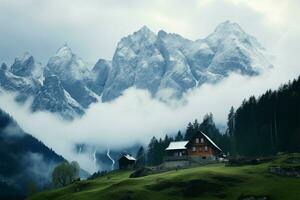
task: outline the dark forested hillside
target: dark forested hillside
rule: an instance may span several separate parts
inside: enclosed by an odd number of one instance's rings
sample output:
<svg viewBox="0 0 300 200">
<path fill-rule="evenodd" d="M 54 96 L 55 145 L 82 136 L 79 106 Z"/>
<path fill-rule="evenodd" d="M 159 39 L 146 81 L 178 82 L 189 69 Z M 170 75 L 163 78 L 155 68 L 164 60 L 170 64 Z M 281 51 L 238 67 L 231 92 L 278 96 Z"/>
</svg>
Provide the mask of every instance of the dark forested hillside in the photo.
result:
<svg viewBox="0 0 300 200">
<path fill-rule="evenodd" d="M 178 133 L 174 138 L 167 135 L 163 138 L 158 139 L 153 137 L 148 146 L 148 163 L 152 165 L 156 165 L 163 162 L 164 150 L 172 140 L 189 140 L 197 131 L 201 131 L 208 135 L 225 153 L 230 152 L 231 155 L 252 156 L 262 156 L 275 154 L 279 152 L 300 152 L 300 76 L 298 79 L 283 85 L 276 91 L 269 90 L 257 98 L 253 96 L 248 99 L 243 101 L 242 105 L 235 111 L 232 106 L 228 115 L 227 129 L 225 133 L 221 133 L 214 123 L 213 114 L 206 114 L 200 124 L 196 120 L 192 123 L 188 123 L 186 130 L 184 134 Z"/>
<path fill-rule="evenodd" d="M 35 138 L 24 132 L 8 114 L 0 110 L 0 187 L 0 199 L 22 199 L 31 190 L 38 190 L 39 188 L 46 187 L 49 183 L 50 174 L 54 165 L 60 162 L 64 159 Z"/>
<path fill-rule="evenodd" d="M 237 154 L 250 156 L 267 155 L 279 152 L 300 152 L 300 77 L 297 79 L 282 86 L 276 91 L 268 91 L 258 98 L 252 97 L 244 101 L 240 107 L 234 112 L 232 109 L 228 122 L 229 126 L 228 131 L 232 137 L 232 151 Z"/>
</svg>

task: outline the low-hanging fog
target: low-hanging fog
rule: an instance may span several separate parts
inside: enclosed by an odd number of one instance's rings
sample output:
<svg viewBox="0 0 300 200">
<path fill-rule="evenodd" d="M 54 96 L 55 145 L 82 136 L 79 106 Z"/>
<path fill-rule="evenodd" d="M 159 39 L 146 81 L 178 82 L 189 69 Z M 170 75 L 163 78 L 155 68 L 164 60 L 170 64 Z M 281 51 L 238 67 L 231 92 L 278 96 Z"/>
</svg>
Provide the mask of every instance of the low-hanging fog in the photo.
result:
<svg viewBox="0 0 300 200">
<path fill-rule="evenodd" d="M 14 95 L 3 93 L 0 99 L 1 108 L 10 113 L 24 130 L 36 137 L 58 153 L 70 160 L 78 160 L 83 168 L 91 172 L 96 170 L 90 155 L 76 155 L 74 152 L 74 144 L 79 143 L 85 143 L 97 147 L 101 149 L 126 147 L 138 142 L 143 144 L 147 144 L 152 136 L 162 136 L 167 133 L 175 133 L 180 129 L 184 129 L 188 122 L 198 118 L 200 121 L 206 113 L 213 112 L 216 123 L 220 125 L 225 125 L 228 112 L 231 106 L 238 107 L 244 99 L 252 95 L 259 96 L 268 89 L 275 89 L 289 80 L 297 77 L 300 73 L 300 67 L 297 66 L 297 58 L 290 57 L 288 53 L 291 49 L 298 50 L 297 37 L 294 33 L 282 40 L 275 55 L 276 59 L 272 60 L 274 67 L 258 76 L 252 77 L 247 77 L 236 74 L 232 74 L 227 78 L 215 84 L 206 84 L 196 89 L 189 91 L 181 101 L 174 102 L 167 104 L 151 98 L 150 94 L 145 91 L 132 88 L 128 89 L 123 95 L 114 101 L 107 103 L 96 103 L 91 105 L 84 116 L 71 122 L 66 122 L 56 115 L 44 112 L 32 113 L 29 110 L 30 101 L 25 105 L 20 105 L 14 102 Z"/>
</svg>

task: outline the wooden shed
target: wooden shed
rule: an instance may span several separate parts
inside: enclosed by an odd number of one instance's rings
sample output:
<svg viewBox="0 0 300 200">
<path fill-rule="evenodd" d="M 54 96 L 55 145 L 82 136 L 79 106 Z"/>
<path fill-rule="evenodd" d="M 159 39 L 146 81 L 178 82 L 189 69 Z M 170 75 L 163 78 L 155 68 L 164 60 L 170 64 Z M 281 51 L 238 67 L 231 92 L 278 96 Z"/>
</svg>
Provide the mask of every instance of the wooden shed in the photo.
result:
<svg viewBox="0 0 300 200">
<path fill-rule="evenodd" d="M 128 154 L 125 154 L 121 156 L 118 161 L 119 165 L 119 169 L 123 170 L 126 169 L 133 169 L 135 164 L 136 160 L 135 158 Z"/>
</svg>

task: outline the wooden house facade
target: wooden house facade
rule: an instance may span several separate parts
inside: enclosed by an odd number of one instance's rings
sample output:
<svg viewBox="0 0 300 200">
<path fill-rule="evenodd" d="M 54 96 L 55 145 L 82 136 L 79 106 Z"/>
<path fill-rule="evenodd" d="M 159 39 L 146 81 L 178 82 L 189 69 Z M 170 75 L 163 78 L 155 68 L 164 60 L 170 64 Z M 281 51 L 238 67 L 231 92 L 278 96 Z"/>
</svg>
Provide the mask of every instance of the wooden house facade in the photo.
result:
<svg viewBox="0 0 300 200">
<path fill-rule="evenodd" d="M 165 167 L 181 167 L 193 164 L 199 164 L 215 162 L 217 161 L 219 156 L 222 154 L 222 150 L 205 134 L 199 131 L 188 141 L 171 142 L 166 149 L 166 156 L 164 160 Z"/>
<path fill-rule="evenodd" d="M 208 160 L 215 160 L 222 152 L 222 151 L 207 135 L 202 132 L 199 131 L 189 141 L 186 146 L 187 147 L 188 155 L 195 158 L 203 160 L 207 159 Z"/>
</svg>

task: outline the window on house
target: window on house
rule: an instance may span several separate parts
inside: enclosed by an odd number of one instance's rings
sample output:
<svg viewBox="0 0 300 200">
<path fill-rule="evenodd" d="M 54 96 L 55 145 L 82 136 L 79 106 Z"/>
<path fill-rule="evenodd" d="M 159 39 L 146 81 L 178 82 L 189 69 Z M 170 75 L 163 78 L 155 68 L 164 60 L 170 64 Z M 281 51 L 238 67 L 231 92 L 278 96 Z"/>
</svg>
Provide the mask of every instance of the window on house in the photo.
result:
<svg viewBox="0 0 300 200">
<path fill-rule="evenodd" d="M 204 143 L 204 139 L 202 137 L 201 139 L 201 143 Z"/>
<path fill-rule="evenodd" d="M 206 146 L 204 147 L 205 151 L 208 151 L 208 147 Z"/>
<path fill-rule="evenodd" d="M 196 147 L 192 147 L 192 151 L 196 152 L 194 151 L 196 151 Z"/>
<path fill-rule="evenodd" d="M 206 159 L 205 155 L 203 158 L 202 156 L 202 159 Z"/>
<path fill-rule="evenodd" d="M 196 138 L 196 142 L 198 145 L 199 141 L 199 138 Z"/>
<path fill-rule="evenodd" d="M 199 151 L 202 151 L 202 147 L 199 147 Z"/>
</svg>

